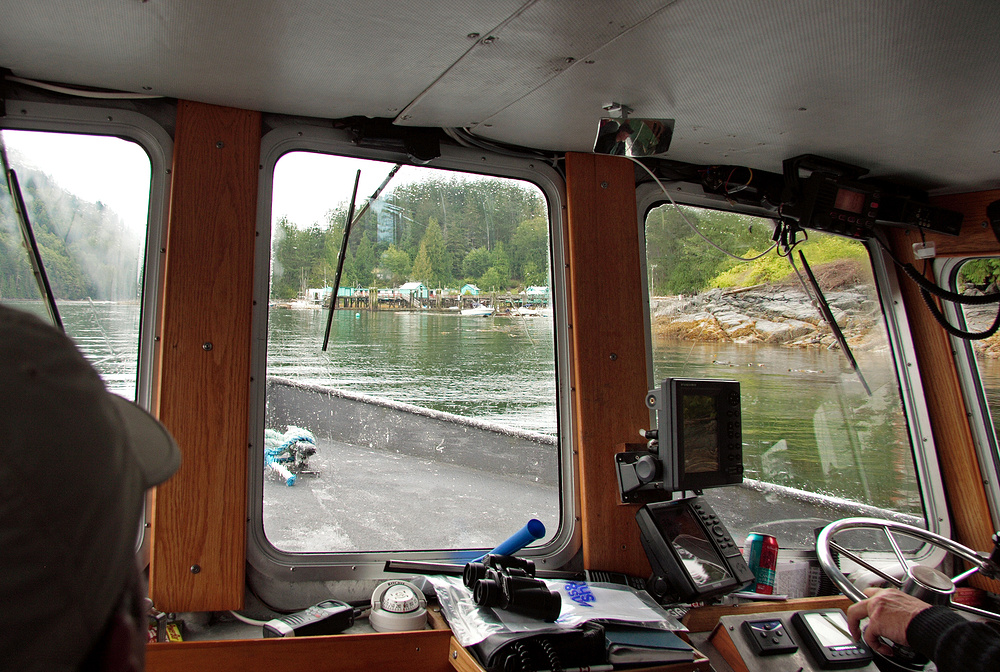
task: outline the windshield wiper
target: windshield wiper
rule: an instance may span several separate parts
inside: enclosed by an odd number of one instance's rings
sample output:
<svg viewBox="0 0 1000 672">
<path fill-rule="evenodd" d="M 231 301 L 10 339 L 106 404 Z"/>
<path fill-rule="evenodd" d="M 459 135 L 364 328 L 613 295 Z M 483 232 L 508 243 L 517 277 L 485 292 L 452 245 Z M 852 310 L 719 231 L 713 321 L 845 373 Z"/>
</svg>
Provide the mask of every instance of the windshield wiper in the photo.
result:
<svg viewBox="0 0 1000 672">
<path fill-rule="evenodd" d="M 356 217 L 354 213 L 354 205 L 359 184 L 361 171 L 357 171 L 356 178 L 345 224 L 345 229 L 341 247 L 338 257 L 338 263 L 331 295 L 331 301 L 328 313 L 322 350 L 327 351 L 333 316 L 336 306 L 349 237 L 353 225 L 363 216 L 401 167 L 402 164 L 396 163 L 379 186 L 366 202 Z M 374 297 L 369 297 L 369 306 Z"/>
<path fill-rule="evenodd" d="M 356 174 L 356 178 L 349 205 L 341 247 L 338 258 L 338 262 L 333 289 L 331 296 L 330 303 L 322 348 L 324 352 L 327 350 L 333 315 L 336 305 L 346 252 L 348 242 L 353 222 L 354 206 L 361 174 L 360 168 Z"/>
<path fill-rule="evenodd" d="M 32 270 L 41 295 L 45 298 L 47 311 L 53 325 L 65 332 L 63 324 L 57 307 L 55 298 L 50 285 L 33 232 L 17 177 L 16 172 L 9 167 L 4 144 L 0 136 L 0 159 L 14 207 Z"/>
<path fill-rule="evenodd" d="M 861 371 L 843 333 L 836 320 L 829 305 L 824 296 L 801 250 L 798 253 L 810 283 L 815 293 L 820 313 L 829 325 L 834 336 L 868 395 L 872 397 L 872 392 Z"/>
</svg>

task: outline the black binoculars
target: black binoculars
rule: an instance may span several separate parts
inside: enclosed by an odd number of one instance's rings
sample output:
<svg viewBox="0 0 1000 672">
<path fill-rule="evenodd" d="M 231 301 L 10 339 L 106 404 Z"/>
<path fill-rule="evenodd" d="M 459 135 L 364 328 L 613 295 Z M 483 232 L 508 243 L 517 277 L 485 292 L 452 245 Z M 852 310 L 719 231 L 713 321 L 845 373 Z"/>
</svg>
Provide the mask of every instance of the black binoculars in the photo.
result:
<svg viewBox="0 0 1000 672">
<path fill-rule="evenodd" d="M 561 597 L 558 592 L 550 591 L 542 580 L 534 578 L 535 568 L 533 561 L 509 556 L 488 555 L 480 562 L 471 562 L 466 565 L 463 572 L 463 582 L 473 593 L 475 603 L 482 607 L 492 607 L 551 622 L 558 618 L 561 610 Z"/>
</svg>

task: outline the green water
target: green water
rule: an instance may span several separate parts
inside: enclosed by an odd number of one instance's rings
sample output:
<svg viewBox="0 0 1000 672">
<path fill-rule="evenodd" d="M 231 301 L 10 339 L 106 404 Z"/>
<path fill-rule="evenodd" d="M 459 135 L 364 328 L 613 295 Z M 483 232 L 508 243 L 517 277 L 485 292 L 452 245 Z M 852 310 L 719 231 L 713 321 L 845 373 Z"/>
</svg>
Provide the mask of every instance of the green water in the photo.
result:
<svg viewBox="0 0 1000 672">
<path fill-rule="evenodd" d="M 840 352 L 817 348 L 791 348 L 759 344 L 743 345 L 728 343 L 686 343 L 663 341 L 654 346 L 656 380 L 671 376 L 726 378 L 740 382 L 746 477 L 917 515 L 922 513 L 909 442 L 890 355 L 886 349 L 854 353 L 872 391 L 870 398 Z"/>
</svg>

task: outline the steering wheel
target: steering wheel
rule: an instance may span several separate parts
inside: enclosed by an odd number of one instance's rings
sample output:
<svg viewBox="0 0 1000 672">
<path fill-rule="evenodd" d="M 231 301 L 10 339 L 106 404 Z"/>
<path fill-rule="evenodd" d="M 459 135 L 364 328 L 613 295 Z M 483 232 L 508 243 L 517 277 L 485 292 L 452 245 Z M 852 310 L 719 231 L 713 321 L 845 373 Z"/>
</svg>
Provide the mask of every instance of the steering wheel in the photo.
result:
<svg viewBox="0 0 1000 672">
<path fill-rule="evenodd" d="M 946 606 L 1000 622 L 1000 615 L 971 606 L 952 602 L 956 584 L 977 573 L 995 579 L 999 569 L 995 561 L 1000 558 L 1000 550 L 995 549 L 992 556 L 981 553 L 934 533 L 908 524 L 878 519 L 860 517 L 843 519 L 827 525 L 817 537 L 816 550 L 820 566 L 831 580 L 843 593 L 856 602 L 866 599 L 866 595 L 845 576 L 833 559 L 833 550 L 870 571 L 904 592 L 931 604 Z M 902 581 L 838 544 L 833 538 L 837 534 L 851 529 L 883 531 L 906 578 Z M 893 532 L 918 539 L 940 548 L 966 561 L 972 568 L 952 577 L 931 567 L 912 564 L 906 561 Z"/>
<path fill-rule="evenodd" d="M 994 535 L 995 548 L 991 556 L 980 553 L 939 535 L 911 525 L 878 519 L 858 517 L 835 521 L 824 528 L 817 538 L 816 551 L 821 568 L 838 588 L 855 603 L 868 598 L 838 567 L 832 555 L 834 551 L 875 574 L 902 591 L 933 605 L 940 605 L 977 615 L 1000 622 L 1000 615 L 971 606 L 952 602 L 952 597 L 958 583 L 977 573 L 995 579 L 1000 571 L 1000 536 Z M 883 532 L 905 576 L 904 580 L 898 579 L 835 542 L 834 536 L 847 530 L 879 530 Z M 971 568 L 951 578 L 933 567 L 907 563 L 893 532 L 918 539 L 944 550 L 966 561 Z M 923 669 L 924 659 L 907 647 L 895 646 L 893 658 L 885 659 L 876 652 L 876 657 L 889 662 L 880 669 L 915 671 Z"/>
</svg>

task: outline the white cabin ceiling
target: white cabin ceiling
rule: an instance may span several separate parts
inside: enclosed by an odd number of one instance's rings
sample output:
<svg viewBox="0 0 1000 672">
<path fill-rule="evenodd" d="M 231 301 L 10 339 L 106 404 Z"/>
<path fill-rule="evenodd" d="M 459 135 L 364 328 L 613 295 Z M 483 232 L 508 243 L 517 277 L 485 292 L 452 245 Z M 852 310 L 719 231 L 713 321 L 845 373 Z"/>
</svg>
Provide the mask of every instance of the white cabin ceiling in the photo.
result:
<svg viewBox="0 0 1000 672">
<path fill-rule="evenodd" d="M 173 97 L 276 113 L 335 119 L 358 115 L 395 118 L 399 125 L 467 128 L 485 138 L 547 150 L 591 151 L 603 104 L 616 100 L 635 109 L 633 116 L 676 119 L 676 131 L 666 158 L 700 164 L 738 164 L 780 173 L 782 159 L 807 152 L 854 163 L 926 188 L 957 191 L 1000 187 L 1000 6 L 993 0 L 938 1 L 907 0 L 602 0 L 381 1 L 259 0 L 191 2 L 176 0 L 0 0 L 0 65 L 25 78 Z"/>
</svg>

